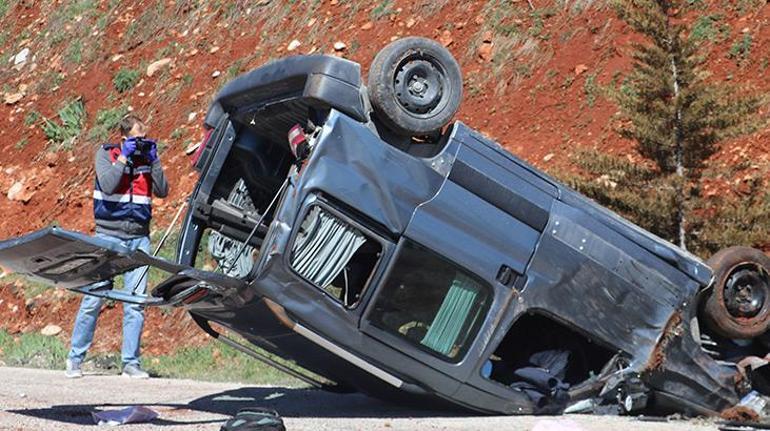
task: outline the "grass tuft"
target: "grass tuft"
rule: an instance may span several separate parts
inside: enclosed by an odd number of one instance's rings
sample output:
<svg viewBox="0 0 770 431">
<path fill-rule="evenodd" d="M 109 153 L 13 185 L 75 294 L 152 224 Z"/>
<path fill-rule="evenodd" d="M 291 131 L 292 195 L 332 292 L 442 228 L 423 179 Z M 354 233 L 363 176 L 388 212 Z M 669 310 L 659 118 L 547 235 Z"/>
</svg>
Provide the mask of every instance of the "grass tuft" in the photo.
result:
<svg viewBox="0 0 770 431">
<path fill-rule="evenodd" d="M 371 16 L 375 21 L 380 19 L 396 13 L 393 7 L 393 0 L 381 0 L 378 5 L 373 8 L 371 12 Z"/>
<path fill-rule="evenodd" d="M 713 14 L 709 15 L 703 15 L 698 17 L 693 24 L 690 35 L 690 39 L 697 42 L 703 42 L 705 41 L 718 43 L 726 39 L 730 31 L 730 27 L 723 22 L 724 16 L 720 14 Z"/>
<path fill-rule="evenodd" d="M 124 93 L 132 89 L 137 83 L 139 79 L 140 75 L 140 71 L 135 69 L 125 68 L 121 68 L 118 72 L 113 79 L 113 84 L 115 89 L 120 93 Z"/>
<path fill-rule="evenodd" d="M 27 112 L 24 118 L 24 122 L 25 126 L 31 126 L 35 124 L 40 120 L 41 116 L 39 112 L 34 110 L 32 110 Z"/>
<path fill-rule="evenodd" d="M 749 55 L 751 51 L 751 47 L 753 39 L 750 33 L 746 32 L 737 38 L 732 45 L 728 53 L 728 57 L 732 59 L 741 60 L 745 60 Z"/>
<path fill-rule="evenodd" d="M 8 11 L 10 7 L 10 0 L 0 0 L 0 18 L 4 17 Z"/>
<path fill-rule="evenodd" d="M 86 117 L 85 105 L 80 97 L 65 104 L 58 112 L 59 122 L 46 118 L 44 119 L 43 128 L 43 132 L 51 143 L 58 145 L 58 148 L 69 149 L 73 146 L 74 141 L 80 134 L 83 128 Z"/>
</svg>

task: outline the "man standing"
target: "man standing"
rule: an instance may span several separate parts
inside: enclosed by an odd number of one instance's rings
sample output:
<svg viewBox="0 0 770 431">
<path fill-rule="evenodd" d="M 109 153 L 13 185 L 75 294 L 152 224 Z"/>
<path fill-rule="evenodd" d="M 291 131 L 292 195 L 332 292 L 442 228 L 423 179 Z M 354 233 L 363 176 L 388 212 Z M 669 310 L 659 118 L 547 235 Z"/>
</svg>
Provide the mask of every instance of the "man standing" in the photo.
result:
<svg viewBox="0 0 770 431">
<path fill-rule="evenodd" d="M 150 241 L 151 201 L 153 195 L 162 198 L 168 196 L 168 185 L 157 152 L 156 141 L 146 138 L 148 128 L 137 116 L 130 114 L 122 119 L 119 126 L 122 137 L 121 144 L 106 144 L 99 147 L 96 154 L 95 167 L 96 177 L 94 195 L 94 212 L 96 224 L 96 236 L 107 241 L 118 243 L 132 250 L 140 250 L 150 254 Z M 70 350 L 66 365 L 66 376 L 70 378 L 82 377 L 81 365 L 92 342 L 102 302 L 100 297 L 84 296 L 74 324 Z M 149 374 L 140 367 L 140 338 L 144 321 L 144 308 L 139 305 L 124 303 L 122 357 L 123 368 L 122 375 L 134 378 L 148 378 Z M 124 274 L 124 290 L 145 294 L 147 285 L 147 267 L 140 267 Z"/>
</svg>

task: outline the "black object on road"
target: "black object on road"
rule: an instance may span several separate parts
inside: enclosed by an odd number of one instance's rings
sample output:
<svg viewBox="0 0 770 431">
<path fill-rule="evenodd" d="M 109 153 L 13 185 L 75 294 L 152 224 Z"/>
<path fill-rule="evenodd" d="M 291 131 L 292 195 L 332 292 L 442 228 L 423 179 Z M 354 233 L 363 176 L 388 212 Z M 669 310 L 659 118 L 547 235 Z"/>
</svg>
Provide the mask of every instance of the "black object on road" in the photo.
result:
<svg viewBox="0 0 770 431">
<path fill-rule="evenodd" d="M 220 431 L 286 431 L 283 421 L 279 414 L 274 410 L 263 408 L 251 408 L 240 410 L 235 416 L 227 421 L 220 429 Z"/>
</svg>

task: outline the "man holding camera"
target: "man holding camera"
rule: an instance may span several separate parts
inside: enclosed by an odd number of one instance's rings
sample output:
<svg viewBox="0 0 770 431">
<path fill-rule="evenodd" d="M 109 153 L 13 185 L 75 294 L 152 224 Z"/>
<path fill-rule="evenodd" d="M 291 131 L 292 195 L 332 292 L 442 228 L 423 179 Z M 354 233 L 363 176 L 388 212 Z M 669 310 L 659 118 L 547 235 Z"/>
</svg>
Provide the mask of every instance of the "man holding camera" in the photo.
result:
<svg viewBox="0 0 770 431">
<path fill-rule="evenodd" d="M 162 198 L 168 196 L 168 185 L 157 152 L 157 142 L 146 138 L 148 129 L 144 122 L 135 115 L 129 114 L 122 119 L 119 126 L 122 137 L 121 144 L 107 144 L 100 146 L 96 153 L 95 168 L 94 212 L 96 224 L 96 237 L 120 244 L 132 250 L 140 250 L 150 254 L 150 223 L 152 215 L 151 202 L 153 195 Z M 101 298 L 84 296 L 74 324 L 70 350 L 66 365 L 66 376 L 70 378 L 82 377 L 81 365 L 92 342 L 102 302 Z M 134 378 L 148 378 L 149 374 L 140 367 L 140 338 L 144 321 L 144 310 L 142 306 L 124 303 L 122 357 L 123 368 L 122 375 Z M 124 274 L 124 290 L 145 294 L 147 285 L 147 267 L 140 267 Z"/>
</svg>

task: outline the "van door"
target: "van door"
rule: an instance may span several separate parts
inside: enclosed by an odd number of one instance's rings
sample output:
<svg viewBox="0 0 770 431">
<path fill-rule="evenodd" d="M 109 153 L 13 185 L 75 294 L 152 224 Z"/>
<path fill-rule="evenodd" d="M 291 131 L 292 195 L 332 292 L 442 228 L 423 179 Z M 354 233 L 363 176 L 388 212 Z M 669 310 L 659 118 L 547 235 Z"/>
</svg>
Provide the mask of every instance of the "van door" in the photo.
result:
<svg viewBox="0 0 770 431">
<path fill-rule="evenodd" d="M 133 251 L 115 242 L 53 227 L 49 227 L 33 233 L 0 242 L 0 265 L 7 269 L 52 285 L 79 293 L 149 306 L 179 304 L 192 297 L 199 298 L 205 293 L 228 295 L 246 286 L 244 281 L 220 274 L 196 269 L 151 256 L 141 251 Z M 111 279 L 115 276 L 143 266 L 149 266 L 161 269 L 171 275 L 167 280 L 159 284 L 150 295 L 142 295 L 129 291 L 112 290 Z"/>
<path fill-rule="evenodd" d="M 386 274 L 361 323 L 364 332 L 398 349 L 429 366 L 462 381 L 473 371 L 501 313 L 513 297 L 513 282 L 524 275 L 544 225 L 552 197 L 539 191 L 520 177 L 470 148 L 465 141 L 471 138 L 467 133 L 458 133 L 456 138 L 463 141 L 448 178 L 434 198 L 418 207 L 400 242 Z"/>
</svg>

